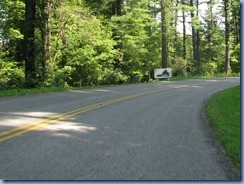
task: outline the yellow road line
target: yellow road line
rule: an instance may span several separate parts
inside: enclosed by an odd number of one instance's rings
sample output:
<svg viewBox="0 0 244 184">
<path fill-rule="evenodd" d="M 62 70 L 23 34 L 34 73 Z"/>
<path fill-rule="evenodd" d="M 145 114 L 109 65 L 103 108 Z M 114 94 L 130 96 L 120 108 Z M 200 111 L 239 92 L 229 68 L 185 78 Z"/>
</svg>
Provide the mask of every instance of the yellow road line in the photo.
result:
<svg viewBox="0 0 244 184">
<path fill-rule="evenodd" d="M 0 143 L 2 142 L 13 138 L 24 134 L 28 132 L 36 130 L 41 128 L 50 124 L 53 124 L 57 122 L 74 116 L 81 113 L 88 111 L 105 106 L 119 102 L 150 94 L 166 90 L 183 88 L 187 86 L 174 86 L 174 87 L 159 89 L 154 90 L 142 93 L 131 95 L 119 98 L 114 99 L 99 103 L 84 107 L 71 111 L 65 113 L 61 113 L 50 117 L 48 118 L 37 121 L 30 123 L 25 124 L 11 130 L 0 133 Z M 210 83 L 208 82 L 203 82 L 200 84 L 205 83 Z"/>
</svg>

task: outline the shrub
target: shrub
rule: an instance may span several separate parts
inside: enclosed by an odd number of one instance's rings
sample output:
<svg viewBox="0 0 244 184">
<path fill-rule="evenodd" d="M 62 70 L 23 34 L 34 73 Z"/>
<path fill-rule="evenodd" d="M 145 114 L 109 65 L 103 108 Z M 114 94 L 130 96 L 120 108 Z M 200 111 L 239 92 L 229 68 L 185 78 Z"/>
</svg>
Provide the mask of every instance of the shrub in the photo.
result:
<svg viewBox="0 0 244 184">
<path fill-rule="evenodd" d="M 218 67 L 216 63 L 214 62 L 210 62 L 202 64 L 201 68 L 202 74 L 203 76 L 207 76 L 212 75 L 216 73 L 217 73 Z"/>
<path fill-rule="evenodd" d="M 107 69 L 105 70 L 104 70 L 103 74 L 104 76 L 101 82 L 101 84 L 120 84 L 128 82 L 129 78 L 129 77 L 125 75 L 122 71 L 118 69 L 112 70 Z"/>
<path fill-rule="evenodd" d="M 3 59 L 0 62 L 0 89 L 4 89 L 19 88 L 23 87 L 25 78 L 24 75 L 24 69 L 23 67 L 19 67 L 17 62 L 11 61 L 7 59 L 6 58 L 4 62 Z"/>
<path fill-rule="evenodd" d="M 172 71 L 173 76 L 181 76 L 186 77 L 187 75 L 187 69 L 186 71 L 187 65 L 187 61 L 180 57 L 178 57 L 176 58 L 171 61 L 171 65 Z"/>
</svg>

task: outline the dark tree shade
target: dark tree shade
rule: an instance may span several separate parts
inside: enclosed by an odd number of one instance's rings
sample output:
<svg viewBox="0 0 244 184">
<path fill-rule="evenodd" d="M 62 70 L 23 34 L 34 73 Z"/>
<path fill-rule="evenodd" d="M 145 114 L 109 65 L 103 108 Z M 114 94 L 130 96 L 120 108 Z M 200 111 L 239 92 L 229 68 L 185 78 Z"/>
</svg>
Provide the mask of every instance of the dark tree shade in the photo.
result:
<svg viewBox="0 0 244 184">
<path fill-rule="evenodd" d="M 162 36 L 162 67 L 166 68 L 167 66 L 168 68 L 169 53 L 168 32 L 169 27 L 167 17 L 167 12 L 169 12 L 169 10 L 165 7 L 167 7 L 169 2 L 166 0 L 162 0 L 160 1 L 161 5 L 161 20 Z"/>
<path fill-rule="evenodd" d="M 229 11 L 229 0 L 224 0 L 224 4 L 225 18 L 225 43 L 226 49 L 225 64 L 225 68 L 226 74 L 229 74 L 231 70 L 230 67 L 230 53 L 229 38 L 229 22 L 228 18 L 229 19 L 228 15 Z"/>
<path fill-rule="evenodd" d="M 35 65 L 35 51 L 34 47 L 35 19 L 35 15 L 36 9 L 35 4 L 35 0 L 26 0 L 25 3 L 25 22 L 24 41 L 24 51 L 25 71 L 25 77 L 26 87 L 35 87 L 36 80 Z"/>
</svg>

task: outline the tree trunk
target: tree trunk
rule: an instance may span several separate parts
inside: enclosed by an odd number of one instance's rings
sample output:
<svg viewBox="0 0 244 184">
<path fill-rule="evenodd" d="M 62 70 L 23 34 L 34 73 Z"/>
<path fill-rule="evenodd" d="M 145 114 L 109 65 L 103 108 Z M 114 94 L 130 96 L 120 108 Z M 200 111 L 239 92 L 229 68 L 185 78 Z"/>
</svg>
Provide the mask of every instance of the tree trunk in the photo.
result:
<svg viewBox="0 0 244 184">
<path fill-rule="evenodd" d="M 240 14 L 240 8 L 238 8 L 237 12 L 236 9 L 232 10 L 232 16 L 234 27 L 234 40 L 236 45 L 240 43 L 240 24 L 239 20 Z"/>
<path fill-rule="evenodd" d="M 212 61 L 214 61 L 214 54 L 212 53 L 214 53 L 213 49 L 214 51 L 214 47 L 213 40 L 214 42 L 213 35 L 215 28 L 213 7 L 215 2 L 212 0 L 210 0 L 208 6 L 209 11 L 210 15 L 210 20 L 207 21 L 207 30 L 208 28 L 207 36 L 208 52 L 207 50 L 209 57 L 209 59 Z"/>
<path fill-rule="evenodd" d="M 197 50 L 196 35 L 196 31 L 193 25 L 192 26 L 192 39 L 193 53 L 193 59 L 195 64 L 197 64 Z M 191 11 L 191 15 L 192 25 L 193 23 L 194 17 L 194 13 L 195 12 Z M 192 6 L 194 6 L 193 4 L 193 0 L 190 0 L 190 6 L 194 7 Z"/>
<path fill-rule="evenodd" d="M 42 63 L 42 72 L 43 78 L 45 81 L 47 70 L 48 64 L 50 57 L 51 47 L 50 43 L 51 35 L 51 27 L 50 23 L 51 15 L 50 16 L 51 11 L 51 7 L 50 2 L 46 1 L 44 4 L 43 8 L 44 18 L 43 39 L 43 55 L 44 57 Z"/>
<path fill-rule="evenodd" d="M 25 77 L 26 87 L 35 87 L 37 82 L 36 78 L 35 63 L 35 55 L 34 50 L 35 52 L 34 42 L 35 22 L 35 15 L 36 9 L 35 0 L 26 0 L 25 3 L 25 22 L 24 41 L 24 51 L 25 71 Z"/>
<path fill-rule="evenodd" d="M 182 12 L 183 20 L 183 59 L 186 59 L 186 32 L 185 17 L 185 11 L 183 8 Z"/>
<path fill-rule="evenodd" d="M 162 37 L 162 67 L 164 68 L 168 67 L 168 60 L 169 56 L 168 45 L 168 26 L 167 15 L 166 11 L 170 11 L 168 10 L 167 9 L 167 2 L 168 4 L 167 0 L 162 0 L 160 1 L 161 5 L 161 21 Z"/>
<path fill-rule="evenodd" d="M 178 39 L 177 29 L 178 17 L 178 11 L 177 6 L 178 8 L 178 2 L 179 4 L 178 0 L 176 0 L 175 8 L 175 12 L 174 25 L 174 32 L 175 36 L 174 34 L 174 40 L 175 44 L 174 44 L 176 48 L 176 52 L 174 52 L 174 58 L 176 58 L 176 53 L 179 53 L 179 49 L 180 51 L 178 44 L 177 45 Z"/>
<path fill-rule="evenodd" d="M 230 54 L 229 37 L 229 19 L 228 21 L 229 15 L 228 17 L 229 9 L 229 0 L 224 0 L 224 4 L 225 20 L 225 71 L 227 75 L 230 74 L 231 70 L 230 63 Z"/>
<path fill-rule="evenodd" d="M 196 32 L 196 56 L 197 66 L 197 70 L 198 74 L 201 74 L 201 68 L 200 53 L 200 36 L 199 29 L 197 29 Z M 196 2 L 197 12 L 197 16 L 199 15 L 198 13 L 198 9 L 199 1 L 197 0 Z"/>
<path fill-rule="evenodd" d="M 122 11 L 122 8 L 123 0 L 115 0 L 112 4 L 112 15 L 117 15 L 117 16 L 121 15 Z"/>
</svg>

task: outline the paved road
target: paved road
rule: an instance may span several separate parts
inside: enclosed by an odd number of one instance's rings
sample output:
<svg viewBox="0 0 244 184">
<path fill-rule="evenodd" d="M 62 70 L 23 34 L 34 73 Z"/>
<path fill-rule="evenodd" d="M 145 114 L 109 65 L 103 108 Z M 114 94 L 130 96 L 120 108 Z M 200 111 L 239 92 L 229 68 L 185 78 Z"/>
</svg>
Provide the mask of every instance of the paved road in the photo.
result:
<svg viewBox="0 0 244 184">
<path fill-rule="evenodd" d="M 217 92 L 233 86 L 240 85 L 240 78 L 219 78 L 215 79 L 194 80 L 170 82 L 163 82 L 84 90 L 15 97 L 0 98 L 0 137 L 0 178 L 6 180 L 235 180 L 239 178 L 229 161 L 214 140 L 203 113 L 204 102 L 213 94 Z"/>
</svg>

